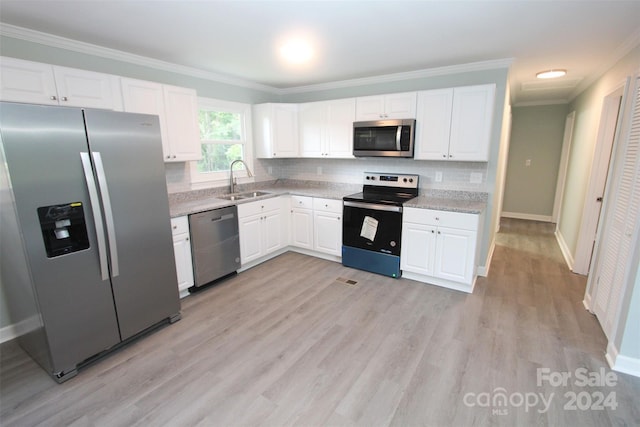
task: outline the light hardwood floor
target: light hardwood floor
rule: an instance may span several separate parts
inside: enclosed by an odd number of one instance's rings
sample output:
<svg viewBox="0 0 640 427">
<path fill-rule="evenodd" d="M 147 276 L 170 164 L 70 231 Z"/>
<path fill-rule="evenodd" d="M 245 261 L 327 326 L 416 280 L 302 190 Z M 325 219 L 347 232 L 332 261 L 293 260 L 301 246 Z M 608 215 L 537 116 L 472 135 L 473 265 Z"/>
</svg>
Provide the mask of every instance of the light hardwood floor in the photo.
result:
<svg viewBox="0 0 640 427">
<path fill-rule="evenodd" d="M 548 224 L 504 219 L 488 278 L 479 278 L 474 294 L 470 295 L 404 279 L 391 279 L 290 252 L 183 300 L 183 319 L 152 334 L 82 370 L 78 376 L 58 386 L 12 341 L 1 346 L 1 394 L 0 423 L 4 426 L 191 426 L 308 425 L 415 426 L 640 425 L 640 379 L 617 373 L 616 386 L 581 387 L 575 377 L 576 369 L 610 372 L 604 358 L 606 340 L 595 318 L 581 306 L 586 279 L 568 272 Z M 571 397 L 575 392 L 581 406 L 613 393 L 618 408 L 601 410 L 564 410 Z M 570 372 L 566 387 L 537 382 L 538 368 L 554 373 Z M 548 411 L 540 400 L 534 405 L 533 395 L 550 400 Z M 493 399 L 503 395 L 509 400 L 503 405 Z M 530 409 L 520 403 L 529 398 Z M 352 286 L 341 279 L 357 281 Z"/>
</svg>

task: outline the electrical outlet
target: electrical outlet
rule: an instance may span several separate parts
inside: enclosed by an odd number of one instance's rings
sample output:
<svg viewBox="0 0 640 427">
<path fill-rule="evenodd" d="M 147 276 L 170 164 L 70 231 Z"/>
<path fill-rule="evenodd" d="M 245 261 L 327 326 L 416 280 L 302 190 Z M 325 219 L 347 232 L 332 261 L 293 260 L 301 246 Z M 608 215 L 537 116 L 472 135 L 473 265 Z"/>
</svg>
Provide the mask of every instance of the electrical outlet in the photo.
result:
<svg viewBox="0 0 640 427">
<path fill-rule="evenodd" d="M 443 176 L 441 171 L 436 171 L 435 174 L 435 182 L 442 182 Z"/>
<path fill-rule="evenodd" d="M 526 167 L 530 167 L 531 165 L 531 159 L 526 159 L 525 164 Z"/>
<path fill-rule="evenodd" d="M 268 174 L 271 175 L 273 174 L 273 170 L 272 166 L 268 166 Z"/>
<path fill-rule="evenodd" d="M 477 172 L 475 173 L 471 173 L 470 176 L 470 183 L 475 184 L 481 184 L 482 182 L 482 173 L 477 173 Z"/>
<path fill-rule="evenodd" d="M 317 168 L 317 175 L 322 175 L 323 171 L 322 173 L 322 168 L 323 167 L 319 166 Z"/>
</svg>

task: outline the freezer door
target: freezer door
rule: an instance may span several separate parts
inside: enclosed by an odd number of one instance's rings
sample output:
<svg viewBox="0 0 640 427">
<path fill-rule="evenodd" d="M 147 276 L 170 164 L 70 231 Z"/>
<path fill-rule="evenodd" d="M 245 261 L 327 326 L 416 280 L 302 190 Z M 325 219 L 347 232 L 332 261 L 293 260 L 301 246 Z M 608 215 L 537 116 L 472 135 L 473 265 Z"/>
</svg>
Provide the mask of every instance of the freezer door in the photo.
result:
<svg viewBox="0 0 640 427">
<path fill-rule="evenodd" d="M 8 283 L 2 285 L 14 292 L 20 292 L 20 287 L 33 286 L 43 321 L 52 365 L 44 367 L 52 373 L 72 371 L 79 362 L 116 344 L 120 341 L 110 282 L 101 278 L 98 248 L 93 210 L 100 208 L 91 204 L 80 153 L 88 151 L 82 111 L 77 109 L 20 104 L 0 103 L 0 131 L 12 188 L 19 229 L 23 240 L 32 283 Z M 3 241 L 2 245 L 12 245 Z"/>
<path fill-rule="evenodd" d="M 180 307 L 170 222 L 170 216 L 158 116 L 94 110 L 85 110 L 85 118 L 92 159 L 96 168 L 96 176 L 104 209 L 113 292 L 122 339 L 126 339 L 163 320 L 179 314 Z"/>
</svg>

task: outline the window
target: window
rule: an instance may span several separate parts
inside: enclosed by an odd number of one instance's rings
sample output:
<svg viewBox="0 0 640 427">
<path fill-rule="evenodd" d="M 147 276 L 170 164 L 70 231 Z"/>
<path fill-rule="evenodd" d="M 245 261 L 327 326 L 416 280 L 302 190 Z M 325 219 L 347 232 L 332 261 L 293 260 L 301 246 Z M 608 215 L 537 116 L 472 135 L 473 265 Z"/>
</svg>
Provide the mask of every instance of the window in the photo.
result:
<svg viewBox="0 0 640 427">
<path fill-rule="evenodd" d="M 202 155 L 202 160 L 193 162 L 191 166 L 191 182 L 203 182 L 229 179 L 229 166 L 234 160 L 243 159 L 251 169 L 252 164 L 250 116 L 251 106 L 247 104 L 204 98 L 199 98 L 199 113 L 198 117 Z M 234 167 L 234 176 L 246 176 L 242 171 L 243 165 L 239 164 Z"/>
</svg>

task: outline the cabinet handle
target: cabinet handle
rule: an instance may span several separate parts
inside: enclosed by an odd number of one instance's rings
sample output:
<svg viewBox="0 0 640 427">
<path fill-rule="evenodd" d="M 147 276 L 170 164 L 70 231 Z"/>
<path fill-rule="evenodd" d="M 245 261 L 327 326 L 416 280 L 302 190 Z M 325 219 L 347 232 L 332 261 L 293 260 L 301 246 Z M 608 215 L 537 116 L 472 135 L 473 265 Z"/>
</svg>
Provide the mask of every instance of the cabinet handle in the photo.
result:
<svg viewBox="0 0 640 427">
<path fill-rule="evenodd" d="M 177 226 L 175 225 L 171 228 L 176 229 L 177 229 Z"/>
<path fill-rule="evenodd" d="M 435 232 L 435 230 L 431 230 L 431 233 L 434 234 Z"/>
<path fill-rule="evenodd" d="M 441 219 L 439 217 L 435 217 L 435 220 L 438 221 Z"/>
<path fill-rule="evenodd" d="M 453 158 L 453 155 L 449 155 L 449 158 Z"/>
<path fill-rule="evenodd" d="M 167 155 L 166 158 L 169 159 L 171 158 L 170 155 Z"/>
<path fill-rule="evenodd" d="M 447 158 L 447 155 L 445 154 L 442 155 L 443 158 Z"/>
<path fill-rule="evenodd" d="M 440 235 L 442 233 L 439 231 L 436 233 Z"/>
<path fill-rule="evenodd" d="M 188 241 L 189 241 L 189 237 L 186 237 L 185 240 Z"/>
<path fill-rule="evenodd" d="M 68 98 L 66 97 L 62 97 L 61 100 L 64 101 L 68 101 Z"/>
<path fill-rule="evenodd" d="M 50 96 L 50 100 L 55 100 L 53 101 L 57 100 L 57 97 L 56 96 Z"/>
<path fill-rule="evenodd" d="M 175 159 L 176 157 L 176 155 L 171 156 Z"/>
</svg>

